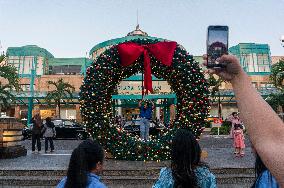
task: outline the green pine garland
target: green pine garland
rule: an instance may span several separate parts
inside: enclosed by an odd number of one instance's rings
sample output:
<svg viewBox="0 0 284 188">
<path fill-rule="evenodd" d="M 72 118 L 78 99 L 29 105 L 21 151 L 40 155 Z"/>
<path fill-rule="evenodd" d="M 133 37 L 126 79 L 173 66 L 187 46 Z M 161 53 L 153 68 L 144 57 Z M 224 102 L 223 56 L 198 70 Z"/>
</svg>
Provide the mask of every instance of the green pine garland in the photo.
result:
<svg viewBox="0 0 284 188">
<path fill-rule="evenodd" d="M 143 57 L 140 57 L 133 65 L 126 67 L 122 67 L 116 46 L 112 47 L 99 56 L 87 70 L 87 74 L 81 87 L 80 97 L 81 111 L 82 116 L 87 126 L 88 130 L 95 139 L 99 140 L 106 150 L 112 154 L 116 159 L 131 160 L 153 160 L 157 161 L 170 159 L 170 147 L 173 133 L 179 128 L 185 128 L 189 129 L 198 137 L 200 136 L 202 127 L 205 123 L 210 108 L 208 96 L 209 92 L 207 83 L 198 64 L 179 44 L 174 53 L 172 66 L 168 67 L 163 65 L 150 55 L 151 60 L 152 74 L 159 78 L 167 80 L 177 97 L 177 109 L 176 118 L 171 129 L 165 129 L 161 135 L 151 139 L 149 142 L 142 142 L 138 136 L 134 136 L 119 128 L 111 122 L 112 112 L 112 104 L 111 97 L 119 83 L 126 78 L 143 71 Z M 149 44 L 159 42 L 155 40 L 144 38 L 146 39 L 136 39 L 132 41 L 139 44 Z"/>
</svg>

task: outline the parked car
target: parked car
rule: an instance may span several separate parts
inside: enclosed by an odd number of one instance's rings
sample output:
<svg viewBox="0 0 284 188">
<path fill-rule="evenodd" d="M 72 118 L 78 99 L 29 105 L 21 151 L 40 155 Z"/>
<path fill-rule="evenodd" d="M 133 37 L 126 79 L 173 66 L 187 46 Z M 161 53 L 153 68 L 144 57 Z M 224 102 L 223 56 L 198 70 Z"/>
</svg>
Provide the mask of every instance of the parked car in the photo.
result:
<svg viewBox="0 0 284 188">
<path fill-rule="evenodd" d="M 132 133 L 136 135 L 140 135 L 140 126 L 141 124 L 140 119 L 135 119 L 137 120 L 127 121 L 123 127 L 127 132 Z M 161 126 L 161 124 L 157 125 L 154 121 L 150 120 L 150 124 L 149 133 L 151 135 L 158 135 L 160 131 L 160 130 L 164 129 L 164 126 Z"/>
<path fill-rule="evenodd" d="M 77 122 L 71 120 L 61 119 L 53 119 L 52 122 L 54 123 L 56 132 L 56 138 L 67 138 L 71 139 L 71 138 L 75 139 L 79 139 L 82 140 L 87 138 L 88 136 L 88 134 L 85 127 Z M 31 138 L 32 132 L 31 133 L 31 128 L 27 127 L 25 127 L 22 132 L 22 134 L 25 140 L 26 139 Z M 45 122 L 46 121 L 42 122 L 45 123 Z"/>
</svg>

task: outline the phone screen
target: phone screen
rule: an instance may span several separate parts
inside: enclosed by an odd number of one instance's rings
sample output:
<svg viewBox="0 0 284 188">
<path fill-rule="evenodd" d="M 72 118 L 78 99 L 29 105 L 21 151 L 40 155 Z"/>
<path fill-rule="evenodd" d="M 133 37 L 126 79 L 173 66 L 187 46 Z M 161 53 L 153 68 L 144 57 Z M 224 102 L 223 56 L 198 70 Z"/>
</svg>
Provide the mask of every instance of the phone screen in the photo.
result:
<svg viewBox="0 0 284 188">
<path fill-rule="evenodd" d="M 218 67 L 218 64 L 216 64 L 215 60 L 223 55 L 228 53 L 228 26 L 210 26 L 208 27 L 207 46 L 207 59 L 208 67 Z"/>
</svg>

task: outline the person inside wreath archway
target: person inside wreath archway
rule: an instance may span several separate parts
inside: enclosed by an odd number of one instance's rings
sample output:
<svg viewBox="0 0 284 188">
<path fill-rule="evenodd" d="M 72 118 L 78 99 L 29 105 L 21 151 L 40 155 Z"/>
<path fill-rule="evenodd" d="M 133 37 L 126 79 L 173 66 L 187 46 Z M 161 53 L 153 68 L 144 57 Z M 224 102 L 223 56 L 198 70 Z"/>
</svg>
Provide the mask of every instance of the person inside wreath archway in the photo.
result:
<svg viewBox="0 0 284 188">
<path fill-rule="evenodd" d="M 141 117 L 140 124 L 140 138 L 145 141 L 148 141 L 149 139 L 149 135 L 150 121 L 152 118 L 152 111 L 155 107 L 154 103 L 151 101 L 149 102 L 145 102 L 143 106 L 142 105 L 142 100 L 139 101 L 140 115 L 140 119 Z M 152 105 L 149 104 L 151 103 Z"/>
</svg>

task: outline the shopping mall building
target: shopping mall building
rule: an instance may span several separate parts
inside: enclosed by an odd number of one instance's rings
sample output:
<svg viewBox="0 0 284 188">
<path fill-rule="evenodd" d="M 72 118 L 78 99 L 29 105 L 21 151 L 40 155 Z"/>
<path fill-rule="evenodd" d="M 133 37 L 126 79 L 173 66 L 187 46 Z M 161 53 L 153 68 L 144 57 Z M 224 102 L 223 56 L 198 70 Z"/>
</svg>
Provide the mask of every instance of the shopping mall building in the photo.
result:
<svg viewBox="0 0 284 188">
<path fill-rule="evenodd" d="M 34 45 L 30 45 L 19 47 L 8 47 L 7 52 L 6 64 L 7 63 L 16 67 L 20 78 L 20 84 L 22 91 L 16 93 L 16 100 L 14 105 L 7 111 L 7 115 L 22 119 L 27 119 L 29 114 L 39 111 L 43 118 L 50 116 L 55 118 L 57 108 L 53 105 L 49 105 L 45 100 L 46 93 L 54 89 L 47 84 L 47 81 L 56 81 L 61 78 L 75 87 L 72 102 L 62 99 L 61 118 L 66 119 L 75 119 L 81 122 L 80 111 L 80 107 L 78 99 L 81 84 L 88 66 L 101 54 L 112 46 L 124 42 L 139 38 L 150 38 L 162 41 L 167 39 L 151 37 L 137 27 L 134 31 L 128 33 L 126 37 L 113 39 L 97 44 L 90 50 L 88 58 L 84 57 L 74 58 L 56 58 L 46 49 Z M 251 79 L 253 84 L 258 90 L 264 98 L 269 94 L 275 90 L 269 82 L 269 77 L 271 65 L 279 60 L 280 57 L 271 57 L 269 45 L 265 44 L 245 43 L 241 43 L 230 48 L 229 51 L 238 57 L 243 68 L 247 72 Z M 138 100 L 141 99 L 141 88 L 142 78 L 141 73 L 130 77 L 122 81 L 118 87 L 118 93 L 112 96 L 114 101 L 113 109 L 115 114 L 124 116 L 128 119 L 139 113 L 138 104 Z M 161 79 L 158 79 L 153 76 L 153 83 L 154 93 L 146 97 L 154 100 L 156 104 L 154 115 L 155 117 L 167 122 L 174 118 L 176 97 L 167 82 Z M 236 102 L 231 85 L 227 83 L 223 83 L 220 89 L 220 95 L 222 112 L 223 118 L 232 112 L 237 110 Z M 210 114 L 217 117 L 218 111 L 217 104 L 213 103 Z M 196 61 L 200 62 L 200 66 L 202 66 L 202 60 L 201 56 L 194 56 Z"/>
</svg>

